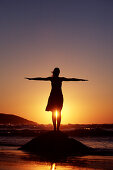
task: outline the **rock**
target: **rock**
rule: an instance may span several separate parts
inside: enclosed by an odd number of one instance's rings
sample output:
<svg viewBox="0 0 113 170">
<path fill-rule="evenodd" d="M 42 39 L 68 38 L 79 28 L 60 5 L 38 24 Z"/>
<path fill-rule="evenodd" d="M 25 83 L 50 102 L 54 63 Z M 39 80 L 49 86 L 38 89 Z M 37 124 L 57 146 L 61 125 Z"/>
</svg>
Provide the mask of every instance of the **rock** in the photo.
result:
<svg viewBox="0 0 113 170">
<path fill-rule="evenodd" d="M 33 139 L 29 142 L 21 147 L 20 149 L 26 151 L 34 153 L 40 155 L 71 155 L 75 155 L 88 154 L 91 150 L 91 148 L 72 138 L 70 138 L 66 135 L 63 133 L 59 131 L 59 132 L 50 131 L 48 132 L 41 134 L 37 137 Z"/>
</svg>

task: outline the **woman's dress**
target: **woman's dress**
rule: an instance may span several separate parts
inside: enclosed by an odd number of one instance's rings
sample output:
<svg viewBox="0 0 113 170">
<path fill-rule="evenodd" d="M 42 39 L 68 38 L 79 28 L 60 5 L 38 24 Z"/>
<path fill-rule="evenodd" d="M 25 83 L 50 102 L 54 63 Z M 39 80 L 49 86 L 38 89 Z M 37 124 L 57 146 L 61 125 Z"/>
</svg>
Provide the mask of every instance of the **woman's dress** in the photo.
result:
<svg viewBox="0 0 113 170">
<path fill-rule="evenodd" d="M 51 85 L 52 87 L 48 101 L 46 109 L 46 111 L 52 111 L 52 112 L 56 110 L 60 110 L 60 112 L 63 106 L 63 96 L 61 86 L 62 88 L 62 79 L 59 77 L 50 77 Z"/>
</svg>

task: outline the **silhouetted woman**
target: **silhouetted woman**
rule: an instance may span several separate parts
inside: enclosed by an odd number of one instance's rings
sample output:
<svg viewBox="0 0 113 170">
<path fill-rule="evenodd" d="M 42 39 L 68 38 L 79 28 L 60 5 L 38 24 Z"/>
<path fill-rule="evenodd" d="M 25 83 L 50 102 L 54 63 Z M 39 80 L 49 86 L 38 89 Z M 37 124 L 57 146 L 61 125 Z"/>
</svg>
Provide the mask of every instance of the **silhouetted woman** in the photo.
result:
<svg viewBox="0 0 113 170">
<path fill-rule="evenodd" d="M 32 80 L 38 80 L 51 81 L 51 85 L 52 87 L 48 101 L 48 103 L 46 107 L 46 111 L 51 111 L 52 113 L 52 118 L 54 129 L 55 132 L 56 130 L 56 120 L 57 122 L 57 130 L 59 131 L 60 124 L 61 120 L 61 112 L 63 105 L 63 101 L 62 86 L 62 82 L 65 81 L 89 81 L 87 80 L 74 78 L 70 78 L 60 77 L 59 78 L 60 70 L 59 68 L 54 68 L 52 77 L 43 78 L 39 77 L 33 78 L 27 78 L 25 79 Z M 56 110 L 58 114 L 56 117 Z"/>
</svg>

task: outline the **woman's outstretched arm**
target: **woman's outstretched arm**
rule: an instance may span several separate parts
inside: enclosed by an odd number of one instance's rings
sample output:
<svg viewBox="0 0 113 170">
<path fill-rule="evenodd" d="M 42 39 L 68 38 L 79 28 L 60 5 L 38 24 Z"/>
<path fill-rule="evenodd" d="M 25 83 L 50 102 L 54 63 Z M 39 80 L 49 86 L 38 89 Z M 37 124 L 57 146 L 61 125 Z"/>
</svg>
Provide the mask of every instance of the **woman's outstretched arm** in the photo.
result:
<svg viewBox="0 0 113 170">
<path fill-rule="evenodd" d="M 48 81 L 52 78 L 49 77 L 45 78 L 39 77 L 31 78 L 25 77 L 25 79 L 32 80 L 39 80 Z"/>
<path fill-rule="evenodd" d="M 89 81 L 85 79 L 72 78 L 68 78 L 62 77 L 62 81 Z"/>
</svg>

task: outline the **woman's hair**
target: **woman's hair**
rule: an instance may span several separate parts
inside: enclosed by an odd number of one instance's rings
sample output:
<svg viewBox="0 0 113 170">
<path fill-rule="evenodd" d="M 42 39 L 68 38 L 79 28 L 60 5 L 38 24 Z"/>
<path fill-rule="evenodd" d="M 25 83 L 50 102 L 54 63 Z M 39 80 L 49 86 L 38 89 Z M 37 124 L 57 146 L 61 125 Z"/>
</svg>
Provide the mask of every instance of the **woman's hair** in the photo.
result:
<svg viewBox="0 0 113 170">
<path fill-rule="evenodd" d="M 54 68 L 53 72 L 52 70 L 53 76 L 54 77 L 58 77 L 60 73 L 60 69 L 56 67 L 57 68 Z"/>
</svg>

